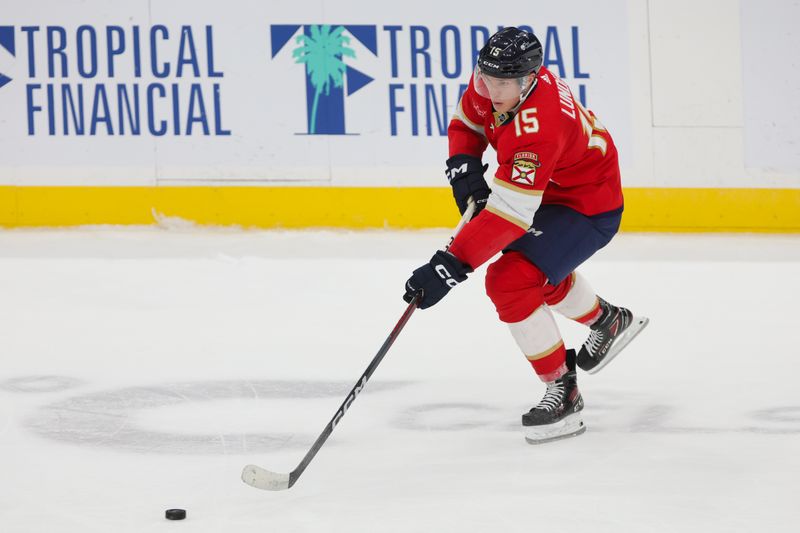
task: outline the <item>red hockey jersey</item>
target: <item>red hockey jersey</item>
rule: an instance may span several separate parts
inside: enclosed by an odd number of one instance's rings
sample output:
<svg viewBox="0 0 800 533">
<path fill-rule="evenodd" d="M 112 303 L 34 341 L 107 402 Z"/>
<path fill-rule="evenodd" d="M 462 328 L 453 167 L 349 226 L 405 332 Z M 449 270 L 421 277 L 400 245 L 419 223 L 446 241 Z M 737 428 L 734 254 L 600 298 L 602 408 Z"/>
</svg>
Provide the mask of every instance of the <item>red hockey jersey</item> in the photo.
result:
<svg viewBox="0 0 800 533">
<path fill-rule="evenodd" d="M 464 154 L 480 157 L 490 143 L 495 150 L 499 167 L 490 186 L 492 191 L 485 210 L 468 224 L 455 240 L 450 250 L 460 259 L 475 268 L 523 234 L 530 227 L 535 212 L 541 204 L 558 204 L 568 206 L 585 215 L 593 215 L 621 208 L 623 203 L 617 150 L 608 132 L 593 113 L 585 108 L 574 98 L 568 84 L 542 66 L 537 77 L 537 85 L 509 121 L 505 114 L 494 113 L 491 101 L 477 94 L 471 81 L 460 101 L 448 130 L 450 156 Z"/>
</svg>

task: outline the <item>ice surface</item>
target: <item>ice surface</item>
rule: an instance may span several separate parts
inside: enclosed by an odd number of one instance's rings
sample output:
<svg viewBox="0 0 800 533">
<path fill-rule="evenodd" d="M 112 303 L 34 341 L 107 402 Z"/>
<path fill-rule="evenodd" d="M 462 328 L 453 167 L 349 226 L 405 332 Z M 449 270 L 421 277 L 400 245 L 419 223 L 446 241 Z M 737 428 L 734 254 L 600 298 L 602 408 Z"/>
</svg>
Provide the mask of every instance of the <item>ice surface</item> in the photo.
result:
<svg viewBox="0 0 800 533">
<path fill-rule="evenodd" d="M 650 317 L 651 324 L 617 359 L 595 376 L 579 375 L 587 433 L 577 438 L 534 447 L 524 443 L 519 416 L 540 399 L 543 390 L 483 292 L 483 267 L 435 308 L 416 312 L 373 378 L 296 485 L 286 492 L 264 492 L 245 485 L 238 477 L 248 462 L 286 474 L 297 465 L 406 308 L 400 297 L 406 276 L 447 240 L 448 232 L 264 232 L 96 228 L 70 231 L 0 231 L 0 532 L 313 532 L 664 531 L 795 531 L 800 517 L 800 401 L 797 302 L 800 295 L 800 238 L 792 236 L 621 235 L 581 269 L 601 295 Z M 559 319 L 568 346 L 579 344 L 586 333 L 582 327 Z M 189 516 L 181 525 L 163 519 L 165 508 L 186 508 Z"/>
</svg>

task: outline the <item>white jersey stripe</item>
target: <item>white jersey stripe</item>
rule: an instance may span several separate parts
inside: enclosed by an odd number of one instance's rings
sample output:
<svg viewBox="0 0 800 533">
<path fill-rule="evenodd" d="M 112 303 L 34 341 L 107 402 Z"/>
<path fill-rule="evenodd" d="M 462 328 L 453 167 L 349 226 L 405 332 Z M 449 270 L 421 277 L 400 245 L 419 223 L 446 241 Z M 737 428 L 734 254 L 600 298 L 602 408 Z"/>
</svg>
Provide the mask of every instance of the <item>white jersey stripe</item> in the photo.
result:
<svg viewBox="0 0 800 533">
<path fill-rule="evenodd" d="M 526 230 L 530 227 L 530 223 L 516 218 L 502 211 L 497 210 L 490 205 L 487 205 L 486 210 Z"/>
<path fill-rule="evenodd" d="M 487 204 L 487 209 L 527 230 L 532 223 L 534 214 L 541 204 L 542 192 L 514 188 L 509 184 L 495 178 L 493 182 L 492 193 L 489 197 Z"/>
</svg>

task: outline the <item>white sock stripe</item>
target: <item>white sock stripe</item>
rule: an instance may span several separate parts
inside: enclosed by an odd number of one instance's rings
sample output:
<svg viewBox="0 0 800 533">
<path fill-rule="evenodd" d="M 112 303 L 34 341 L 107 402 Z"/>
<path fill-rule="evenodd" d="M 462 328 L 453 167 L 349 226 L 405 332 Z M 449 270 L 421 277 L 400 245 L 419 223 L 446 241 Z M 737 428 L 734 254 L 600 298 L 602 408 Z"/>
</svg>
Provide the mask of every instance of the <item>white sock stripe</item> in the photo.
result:
<svg viewBox="0 0 800 533">
<path fill-rule="evenodd" d="M 548 306 L 542 305 L 525 319 L 519 322 L 508 324 L 512 335 L 525 356 L 532 354 L 540 354 L 562 342 L 561 336 L 552 313 Z"/>
<path fill-rule="evenodd" d="M 587 280 L 579 272 L 574 272 L 575 280 L 570 290 L 562 301 L 550 307 L 566 317 L 572 319 L 578 318 L 583 316 L 590 312 L 596 305 L 598 301 L 595 292 Z"/>
</svg>

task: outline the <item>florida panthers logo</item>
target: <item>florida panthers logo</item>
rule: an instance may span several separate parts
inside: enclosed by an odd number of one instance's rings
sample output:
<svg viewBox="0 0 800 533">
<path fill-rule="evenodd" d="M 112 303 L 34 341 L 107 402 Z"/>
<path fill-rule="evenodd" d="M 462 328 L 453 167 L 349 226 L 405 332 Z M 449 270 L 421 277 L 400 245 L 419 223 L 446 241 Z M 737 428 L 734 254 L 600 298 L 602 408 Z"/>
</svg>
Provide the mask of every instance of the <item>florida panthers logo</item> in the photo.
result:
<svg viewBox="0 0 800 533">
<path fill-rule="evenodd" d="M 542 165 L 538 160 L 538 155 L 532 152 L 521 152 L 515 154 L 511 179 L 514 182 L 526 185 L 533 185 L 534 183 L 536 169 Z"/>
</svg>

